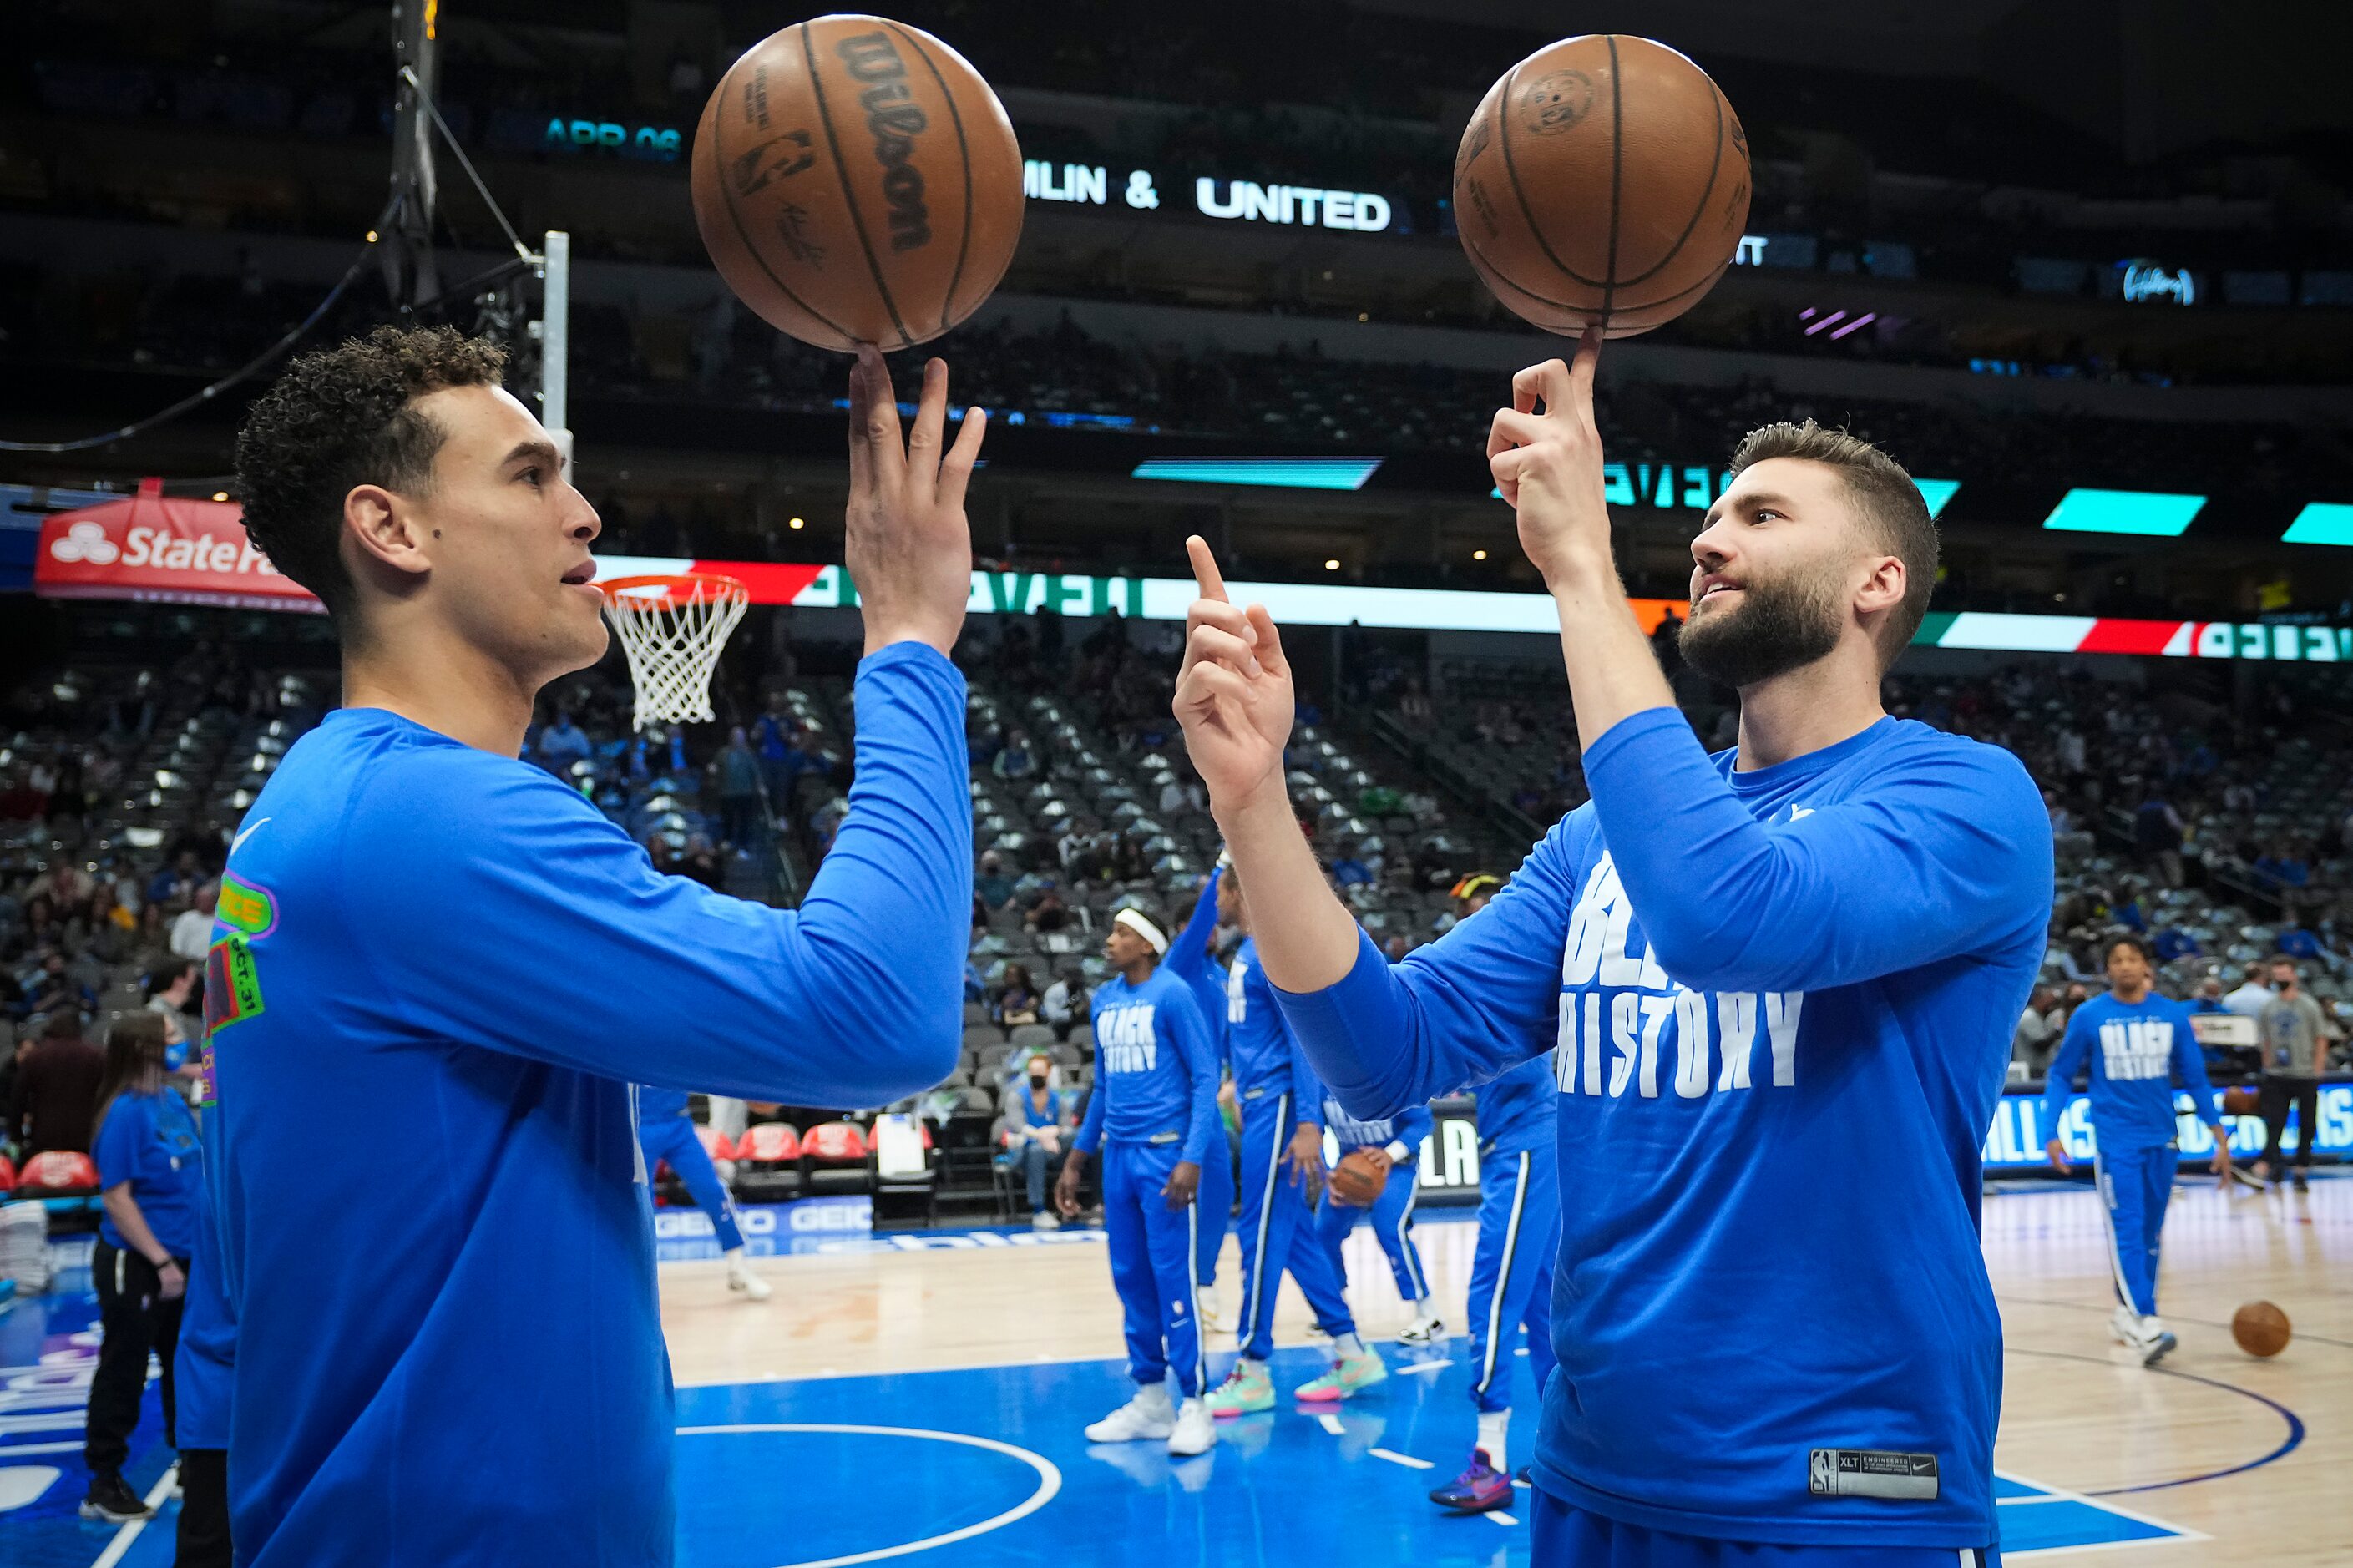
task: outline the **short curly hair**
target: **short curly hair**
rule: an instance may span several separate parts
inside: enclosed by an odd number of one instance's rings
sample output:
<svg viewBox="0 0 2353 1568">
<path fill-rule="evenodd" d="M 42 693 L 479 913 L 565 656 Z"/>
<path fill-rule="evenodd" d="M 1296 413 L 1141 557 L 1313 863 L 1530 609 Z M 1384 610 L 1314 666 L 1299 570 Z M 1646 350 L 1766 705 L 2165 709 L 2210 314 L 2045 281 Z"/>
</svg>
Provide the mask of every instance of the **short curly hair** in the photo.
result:
<svg viewBox="0 0 2353 1568">
<path fill-rule="evenodd" d="M 414 408 L 415 399 L 448 387 L 501 384 L 506 355 L 496 343 L 445 327 L 381 327 L 364 336 L 297 358 L 250 409 L 236 440 L 235 465 L 246 530 L 278 571 L 317 595 L 341 624 L 353 605 L 353 584 L 339 553 L 343 499 L 354 486 L 370 483 L 411 495 L 426 491 L 445 432 Z"/>
</svg>

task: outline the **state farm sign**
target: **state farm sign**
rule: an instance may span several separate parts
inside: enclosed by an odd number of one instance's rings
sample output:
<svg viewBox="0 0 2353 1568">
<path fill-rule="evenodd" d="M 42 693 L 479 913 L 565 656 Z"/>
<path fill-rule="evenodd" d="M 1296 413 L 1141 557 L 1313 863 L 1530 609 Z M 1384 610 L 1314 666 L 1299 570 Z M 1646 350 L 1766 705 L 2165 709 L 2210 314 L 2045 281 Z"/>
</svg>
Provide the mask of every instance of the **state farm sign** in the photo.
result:
<svg viewBox="0 0 2353 1568">
<path fill-rule="evenodd" d="M 322 610 L 311 593 L 281 575 L 250 541 L 236 503 L 165 497 L 157 489 L 144 487 L 133 497 L 50 517 L 43 524 L 36 557 L 35 591 L 44 596 L 123 599 L 233 607 Z"/>
</svg>

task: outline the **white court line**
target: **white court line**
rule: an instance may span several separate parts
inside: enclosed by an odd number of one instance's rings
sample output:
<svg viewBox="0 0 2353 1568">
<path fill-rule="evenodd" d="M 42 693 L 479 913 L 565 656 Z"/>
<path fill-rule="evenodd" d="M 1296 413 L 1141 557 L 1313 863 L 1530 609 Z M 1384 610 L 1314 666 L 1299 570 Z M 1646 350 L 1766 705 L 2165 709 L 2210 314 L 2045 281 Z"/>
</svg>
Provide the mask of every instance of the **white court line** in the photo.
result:
<svg viewBox="0 0 2353 1568">
<path fill-rule="evenodd" d="M 1344 1435 L 1344 1428 L 1340 1420 L 1335 1415 L 1324 1414 L 1318 1416 L 1319 1423 L 1327 1433 L 1335 1436 Z"/>
<path fill-rule="evenodd" d="M 1439 1361 L 1420 1362 L 1398 1367 L 1395 1370 L 1400 1375 L 1434 1374 L 1445 1371 L 1452 1364 L 1450 1359 Z"/>
<path fill-rule="evenodd" d="M 1015 1522 L 1039 1510 L 1058 1494 L 1063 1480 L 1060 1470 L 1050 1461 L 1031 1451 L 997 1439 L 933 1429 L 842 1424 L 754 1423 L 676 1427 L 677 1436 L 787 1432 L 808 1432 L 912 1437 L 958 1444 L 1009 1455 L 1029 1465 L 1039 1476 L 1039 1485 L 1027 1500 L 989 1519 L 920 1541 L 794 1564 L 789 1568 L 837 1568 L 915 1553 L 976 1536 Z M 93 1568 L 111 1568 L 112 1558 L 93 1564 Z"/>
<path fill-rule="evenodd" d="M 1511 1527 L 1516 1526 L 1518 1521 L 1514 1516 L 1507 1512 L 1495 1510 L 1491 1510 L 1483 1516 L 1499 1526 Z"/>
<path fill-rule="evenodd" d="M 1399 1453 L 1384 1447 L 1375 1447 L 1367 1450 L 1369 1456 L 1409 1468 L 1424 1470 L 1434 1468 L 1432 1462 Z"/>
<path fill-rule="evenodd" d="M 126 1522 L 93 1564 L 91 1568 L 114 1568 L 151 1521 L 142 1519 Z M 148 1508 L 156 1509 L 168 1495 L 176 1478 L 176 1464 L 166 1469 L 143 1500 Z"/>
<path fill-rule="evenodd" d="M 2172 1532 L 2170 1539 L 2188 1542 L 2201 1542 L 2212 1539 L 2203 1532 L 2153 1517 L 2122 1506 L 2024 1476 L 1995 1468 L 1996 1477 L 2034 1489 L 2052 1498 L 2077 1502 L 2155 1528 Z M 2105 1542 L 2003 1553 L 2004 1558 L 2036 1558 L 2109 1550 L 2136 1545 L 2144 1546 L 2164 1544 L 2163 1539 L 2127 1542 Z"/>
<path fill-rule="evenodd" d="M 0 1446 L 0 1463 L 5 1463 L 16 1456 L 79 1451 L 87 1445 L 82 1441 L 63 1441 L 46 1443 Z"/>
</svg>

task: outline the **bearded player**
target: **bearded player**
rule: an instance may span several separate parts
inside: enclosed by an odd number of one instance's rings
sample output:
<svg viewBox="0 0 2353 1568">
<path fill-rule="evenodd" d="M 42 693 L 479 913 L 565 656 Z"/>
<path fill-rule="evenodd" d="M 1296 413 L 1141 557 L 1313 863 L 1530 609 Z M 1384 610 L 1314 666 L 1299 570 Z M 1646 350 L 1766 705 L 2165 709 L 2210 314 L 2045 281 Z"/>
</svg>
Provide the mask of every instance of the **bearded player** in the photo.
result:
<svg viewBox="0 0 2353 1568">
<path fill-rule="evenodd" d="M 976 409 L 945 447 L 946 367 L 932 361 L 907 445 L 880 355 L 863 349 L 852 373 L 846 563 L 860 589 L 865 628 L 852 808 L 799 910 L 770 910 L 665 875 L 586 798 L 517 756 L 541 688 L 596 660 L 607 645 L 590 550 L 601 526 L 544 428 L 501 384 L 499 350 L 447 330 L 385 330 L 296 361 L 248 416 L 236 453 L 248 530 L 278 568 L 324 601 L 342 645 L 343 706 L 290 747 L 235 839 L 207 987 L 222 1151 L 220 1242 L 237 1338 L 229 1415 L 230 1497 L 237 1559 L 257 1568 L 340 1563 L 670 1562 L 672 1394 L 657 1310 L 649 1198 L 630 1084 L 820 1105 L 878 1105 L 925 1089 L 953 1068 L 972 878 L 964 681 L 946 657 L 962 624 L 971 567 L 963 496 L 985 424 Z M 358 1109 L 401 1139 L 398 1160 L 348 1155 L 318 1135 Z M 580 1027 L 582 983 L 630 1010 L 628 1030 Z"/>
<path fill-rule="evenodd" d="M 1552 1327 L 1556 1353 L 1533 1462 L 1531 1561 L 1539 1567 L 1945 1568 L 1998 1561 L 1991 1467 L 2001 1359 L 2000 1323 L 1978 1248 L 1979 1144 L 2002 1086 L 2010 1033 L 2041 960 L 2053 884 L 2048 822 L 2033 783 L 2008 752 L 1884 714 L 1879 681 L 1921 622 L 1936 572 L 1936 529 L 1909 476 L 1867 443 L 1808 424 L 1767 426 L 1740 443 L 1728 486 L 1695 539 L 1685 659 L 1741 694 L 1737 748 L 1710 758 L 1680 715 L 1614 567 L 1592 393 L 1598 332 L 1575 355 L 1522 372 L 1490 435 L 1491 468 L 1556 605 L 1590 800 L 1551 830 L 1483 912 L 1391 967 L 1331 894 L 1293 819 L 1281 756 L 1293 717 L 1290 669 L 1265 609 L 1230 605 L 1205 543 L 1190 542 L 1199 584 L 1176 707 L 1229 851 L 1251 889 L 1261 960 L 1316 1071 L 1356 1114 L 1377 1118 L 1551 1053 L 1564 1207 Z"/>
</svg>

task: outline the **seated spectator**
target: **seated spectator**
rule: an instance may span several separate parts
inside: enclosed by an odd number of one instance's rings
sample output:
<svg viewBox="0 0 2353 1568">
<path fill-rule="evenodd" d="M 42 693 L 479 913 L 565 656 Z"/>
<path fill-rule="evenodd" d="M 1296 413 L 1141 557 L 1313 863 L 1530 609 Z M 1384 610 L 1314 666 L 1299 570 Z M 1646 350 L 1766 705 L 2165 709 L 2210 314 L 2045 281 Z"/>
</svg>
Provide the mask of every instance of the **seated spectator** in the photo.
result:
<svg viewBox="0 0 2353 1568">
<path fill-rule="evenodd" d="M 1039 1008 L 1040 1020 L 1054 1029 L 1058 1038 L 1067 1040 L 1078 1022 L 1082 1021 L 1089 1016 L 1089 997 L 1083 981 L 1066 975 L 1057 977 L 1041 996 Z"/>
<path fill-rule="evenodd" d="M 40 1038 L 19 1057 L 14 1101 L 8 1109 L 7 1138 L 17 1144 L 24 1158 L 54 1149 L 88 1153 L 100 1079 L 104 1075 L 106 1058 L 101 1048 L 84 1038 L 80 1012 L 68 1005 L 50 1014 Z"/>
<path fill-rule="evenodd" d="M 2275 944 L 2278 952 L 2290 957 L 2301 960 L 2314 959 L 2320 955 L 2321 944 L 2314 932 L 2300 926 L 2292 926 L 2279 931 Z"/>
<path fill-rule="evenodd" d="M 1339 886 L 1345 887 L 1369 884 L 1375 880 L 1372 871 L 1357 855 L 1356 847 L 1351 846 L 1343 850 L 1332 864 L 1332 875 Z"/>
<path fill-rule="evenodd" d="M 1039 1000 L 1031 979 L 1025 966 L 1008 963 L 992 1012 L 995 1021 L 1007 1027 L 1039 1022 Z"/>
<path fill-rule="evenodd" d="M 675 868 L 676 873 L 689 878 L 715 891 L 723 891 L 724 869 L 721 856 L 707 836 L 698 833 L 690 836 L 686 850 Z"/>
<path fill-rule="evenodd" d="M 150 994 L 146 1008 L 164 1018 L 167 1045 L 185 1047 L 204 1038 L 201 1002 L 202 966 L 195 962 L 174 958 L 146 977 Z"/>
<path fill-rule="evenodd" d="M 1068 922 L 1069 912 L 1055 889 L 1049 888 L 1041 892 L 1037 900 L 1027 911 L 1024 923 L 1029 930 L 1042 933 L 1060 931 Z"/>
<path fill-rule="evenodd" d="M 2221 979 L 2219 974 L 2211 973 L 2202 978 L 2184 1005 L 2192 1016 L 2230 1012 L 2224 1002 Z"/>
<path fill-rule="evenodd" d="M 218 895 L 217 882 L 207 881 L 196 888 L 192 907 L 179 915 L 172 924 L 169 940 L 170 952 L 180 958 L 198 963 L 204 962 L 210 946 Z"/>
<path fill-rule="evenodd" d="M 997 1163 L 1002 1168 L 1022 1173 L 1034 1228 L 1044 1232 L 1059 1229 L 1060 1221 L 1048 1205 L 1049 1171 L 1058 1166 L 1077 1123 L 1075 1096 L 1051 1086 L 1053 1068 L 1050 1059 L 1043 1054 L 1031 1055 L 1021 1080 L 1004 1093 L 996 1129 Z"/>
<path fill-rule="evenodd" d="M 2058 993 L 2053 986 L 2039 984 L 2033 988 L 2027 1006 L 2013 1031 L 2012 1061 L 2025 1063 L 2031 1077 L 2042 1078 L 2063 1034 L 2063 1019 L 2058 1007 Z"/>
<path fill-rule="evenodd" d="M 171 904 L 192 899 L 197 887 L 205 879 L 195 851 L 184 848 L 169 866 L 157 871 L 145 889 L 145 902 L 152 904 Z"/>
<path fill-rule="evenodd" d="M 990 910 L 1002 909 L 1013 900 L 1015 881 L 1005 874 L 1001 857 L 994 850 L 984 853 L 980 858 L 979 871 L 976 880 L 976 891 L 984 908 Z"/>
<path fill-rule="evenodd" d="M 1010 733 L 1004 748 L 998 752 L 991 765 L 991 770 L 997 777 L 1008 780 L 1020 780 L 1033 776 L 1039 769 L 1026 731 L 1015 729 Z"/>
<path fill-rule="evenodd" d="M 2200 956 L 2202 951 L 2197 940 L 2186 931 L 2168 927 L 2159 931 L 2154 940 L 2153 949 L 2159 963 L 2168 963 L 2182 958 Z"/>
<path fill-rule="evenodd" d="M 559 710 L 555 720 L 541 732 L 538 743 L 538 755 L 543 766 L 558 774 L 567 773 L 573 763 L 589 759 L 594 747 L 586 734 L 575 724 L 569 711 Z"/>
</svg>

